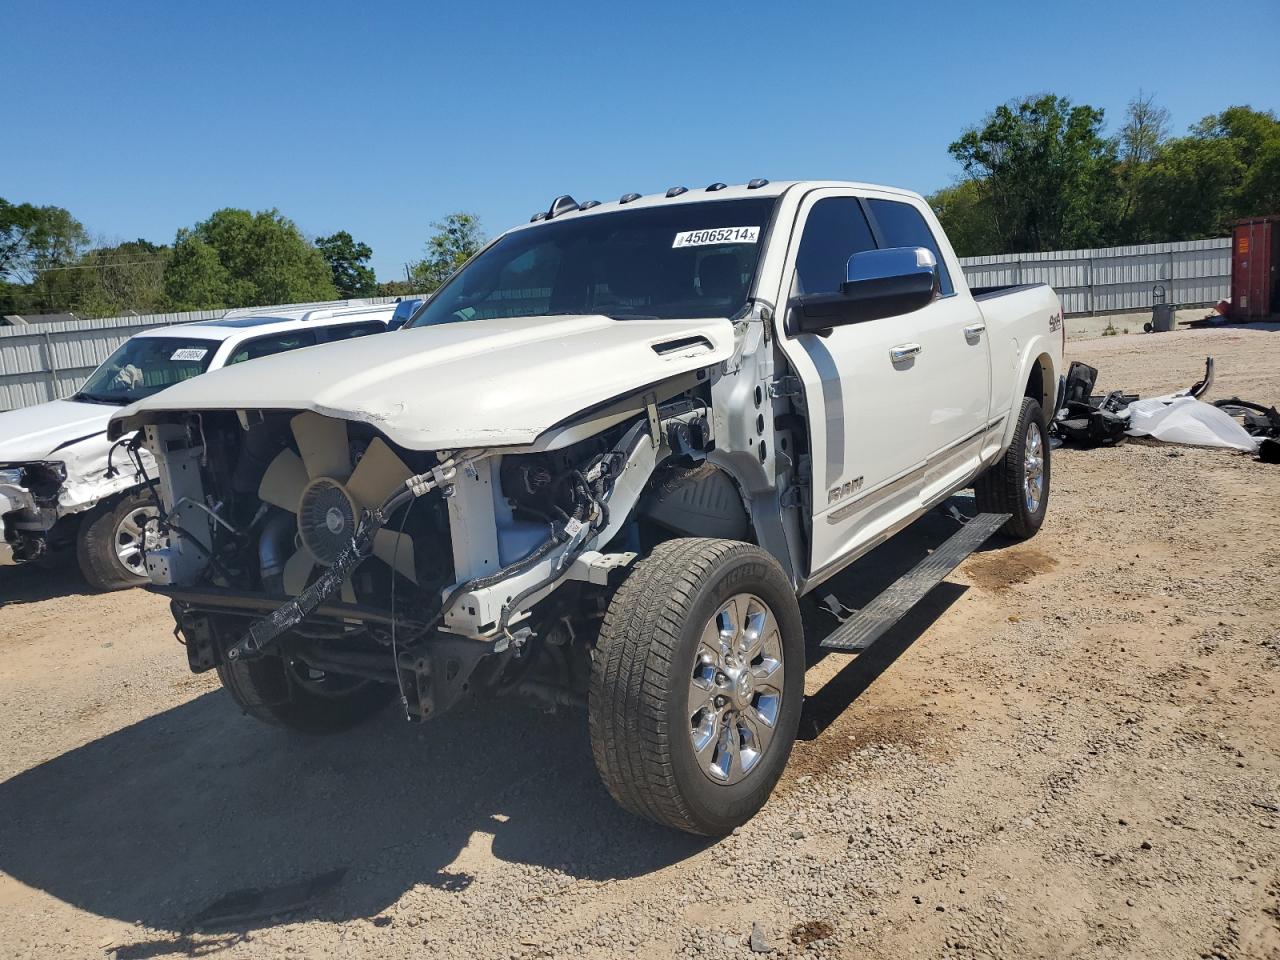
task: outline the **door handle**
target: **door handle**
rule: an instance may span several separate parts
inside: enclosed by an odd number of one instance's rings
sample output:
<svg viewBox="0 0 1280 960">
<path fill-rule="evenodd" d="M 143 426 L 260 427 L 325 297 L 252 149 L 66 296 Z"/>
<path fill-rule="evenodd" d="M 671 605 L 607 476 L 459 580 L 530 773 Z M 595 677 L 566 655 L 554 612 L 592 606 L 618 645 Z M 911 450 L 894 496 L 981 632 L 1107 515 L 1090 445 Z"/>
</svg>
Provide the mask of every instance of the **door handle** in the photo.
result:
<svg viewBox="0 0 1280 960">
<path fill-rule="evenodd" d="M 907 343 L 892 347 L 890 351 L 891 361 L 896 364 L 918 356 L 922 351 L 921 345 L 916 343 Z"/>
<path fill-rule="evenodd" d="M 980 338 L 986 327 L 985 323 L 976 323 L 964 327 L 964 334 L 967 340 L 974 341 Z"/>
</svg>

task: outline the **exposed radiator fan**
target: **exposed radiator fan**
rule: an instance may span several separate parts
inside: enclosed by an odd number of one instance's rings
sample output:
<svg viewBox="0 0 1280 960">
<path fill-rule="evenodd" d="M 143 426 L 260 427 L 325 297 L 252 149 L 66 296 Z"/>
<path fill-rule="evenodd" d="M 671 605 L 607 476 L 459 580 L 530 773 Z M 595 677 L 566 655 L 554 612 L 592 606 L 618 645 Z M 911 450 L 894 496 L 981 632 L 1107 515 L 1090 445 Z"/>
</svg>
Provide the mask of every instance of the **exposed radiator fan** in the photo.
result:
<svg viewBox="0 0 1280 960">
<path fill-rule="evenodd" d="M 413 473 L 382 439 L 374 438 L 353 470 L 346 422 L 306 411 L 292 418 L 291 426 L 300 455 L 286 448 L 270 464 L 259 485 L 259 499 L 296 514 L 301 546 L 285 564 L 282 583 L 287 594 L 297 595 L 306 587 L 316 566 L 330 566 L 350 540 L 363 510 L 376 508 Z M 416 584 L 413 542 L 409 536 L 386 528 L 376 531 L 372 554 Z M 342 583 L 342 598 L 347 602 L 357 601 L 349 580 Z"/>
</svg>

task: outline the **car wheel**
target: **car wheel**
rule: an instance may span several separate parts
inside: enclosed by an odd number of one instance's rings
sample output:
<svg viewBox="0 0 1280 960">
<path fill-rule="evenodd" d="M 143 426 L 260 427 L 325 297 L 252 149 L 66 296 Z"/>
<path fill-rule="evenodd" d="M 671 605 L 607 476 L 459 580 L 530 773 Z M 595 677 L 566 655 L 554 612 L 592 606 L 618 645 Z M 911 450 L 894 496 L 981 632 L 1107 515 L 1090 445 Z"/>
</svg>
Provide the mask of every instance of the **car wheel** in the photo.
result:
<svg viewBox="0 0 1280 960">
<path fill-rule="evenodd" d="M 593 754 L 604 783 L 617 802 L 630 811 L 670 827 L 695 834 L 723 835 L 750 819 L 763 806 L 782 773 L 794 742 L 802 705 L 805 662 L 800 612 L 792 585 L 775 560 L 758 546 L 731 540 L 681 539 L 663 543 L 634 567 L 610 600 L 593 657 L 588 709 Z"/>
<path fill-rule="evenodd" d="M 364 722 L 383 709 L 394 698 L 396 691 L 393 686 L 366 679 L 316 670 L 298 660 L 272 656 L 262 656 L 249 660 L 235 660 L 218 665 L 217 672 L 220 680 L 242 711 L 260 721 L 310 734 L 330 734 L 346 731 Z"/>
<path fill-rule="evenodd" d="M 1001 533 L 1017 539 L 1028 539 L 1037 533 L 1044 522 L 1050 494 L 1051 458 L 1044 415 L 1038 403 L 1031 398 L 1024 398 L 1013 440 L 1002 458 L 990 467 L 975 483 L 975 498 L 978 512 L 1011 513 L 1011 518 L 1001 529 Z"/>
<path fill-rule="evenodd" d="M 119 499 L 102 503 L 87 513 L 81 522 L 76 541 L 77 561 L 86 581 L 97 590 L 117 590 L 148 583 L 145 561 L 145 550 L 154 543 L 159 512 L 151 497 L 140 492 L 132 492 Z"/>
</svg>

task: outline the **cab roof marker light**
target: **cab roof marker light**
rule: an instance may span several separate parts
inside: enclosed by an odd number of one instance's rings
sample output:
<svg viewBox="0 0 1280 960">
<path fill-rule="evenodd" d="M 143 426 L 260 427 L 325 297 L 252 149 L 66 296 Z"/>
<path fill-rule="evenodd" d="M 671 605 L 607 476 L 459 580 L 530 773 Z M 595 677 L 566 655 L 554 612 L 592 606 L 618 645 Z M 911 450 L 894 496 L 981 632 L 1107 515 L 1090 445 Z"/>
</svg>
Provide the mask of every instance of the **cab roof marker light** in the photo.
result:
<svg viewBox="0 0 1280 960">
<path fill-rule="evenodd" d="M 769 180 L 762 178 L 751 179 L 747 185 L 747 189 L 757 189 L 767 185 Z"/>
<path fill-rule="evenodd" d="M 683 186 L 673 186 L 666 192 L 665 196 L 669 198 L 675 197 L 687 192 L 687 188 Z"/>
<path fill-rule="evenodd" d="M 627 204 L 641 197 L 640 193 L 630 192 L 623 195 L 618 202 L 621 204 Z"/>
<path fill-rule="evenodd" d="M 707 192 L 714 192 L 725 189 L 728 186 L 722 182 L 714 182 L 705 188 Z"/>
<path fill-rule="evenodd" d="M 579 204 L 569 195 L 560 195 L 552 203 L 546 215 L 546 219 L 551 219 L 569 212 L 579 209 Z"/>
<path fill-rule="evenodd" d="M 594 200 L 590 200 L 585 202 L 580 205 L 579 209 L 584 211 L 596 206 L 600 205 L 600 201 Z"/>
<path fill-rule="evenodd" d="M 544 211 L 539 211 L 541 212 L 536 213 L 531 217 L 529 222 L 536 222 L 541 221 L 547 219 L 548 214 Z"/>
</svg>

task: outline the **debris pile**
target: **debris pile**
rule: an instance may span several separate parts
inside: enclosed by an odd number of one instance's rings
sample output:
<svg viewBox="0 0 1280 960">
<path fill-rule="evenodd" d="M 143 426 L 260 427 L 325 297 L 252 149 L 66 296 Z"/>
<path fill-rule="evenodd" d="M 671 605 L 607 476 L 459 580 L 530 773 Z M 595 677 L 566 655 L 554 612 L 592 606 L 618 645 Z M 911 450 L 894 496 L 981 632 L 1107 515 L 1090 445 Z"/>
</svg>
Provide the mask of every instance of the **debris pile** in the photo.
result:
<svg viewBox="0 0 1280 960">
<path fill-rule="evenodd" d="M 1275 408 L 1237 398 L 1206 403 L 1200 399 L 1214 383 L 1214 359 L 1207 357 L 1204 377 L 1183 392 L 1145 399 L 1119 390 L 1100 395 L 1093 392 L 1099 371 L 1079 361 L 1072 362 L 1066 377 L 1058 410 L 1050 429 L 1056 440 L 1085 447 L 1119 443 L 1129 436 L 1148 437 L 1165 442 L 1225 448 L 1258 455 L 1265 462 L 1280 463 L 1280 412 Z"/>
</svg>

